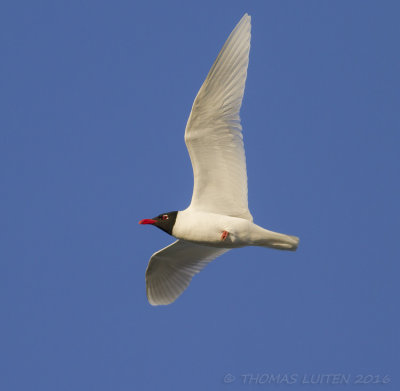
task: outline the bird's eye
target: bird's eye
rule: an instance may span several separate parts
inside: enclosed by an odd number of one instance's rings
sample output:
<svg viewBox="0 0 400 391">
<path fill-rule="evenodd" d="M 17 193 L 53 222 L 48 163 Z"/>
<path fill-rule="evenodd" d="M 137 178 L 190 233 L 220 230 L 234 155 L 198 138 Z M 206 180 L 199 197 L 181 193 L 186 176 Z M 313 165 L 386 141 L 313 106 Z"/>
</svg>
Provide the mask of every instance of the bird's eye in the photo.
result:
<svg viewBox="0 0 400 391">
<path fill-rule="evenodd" d="M 168 220 L 169 216 L 167 214 L 163 214 L 165 215 L 162 215 L 162 220 Z"/>
</svg>

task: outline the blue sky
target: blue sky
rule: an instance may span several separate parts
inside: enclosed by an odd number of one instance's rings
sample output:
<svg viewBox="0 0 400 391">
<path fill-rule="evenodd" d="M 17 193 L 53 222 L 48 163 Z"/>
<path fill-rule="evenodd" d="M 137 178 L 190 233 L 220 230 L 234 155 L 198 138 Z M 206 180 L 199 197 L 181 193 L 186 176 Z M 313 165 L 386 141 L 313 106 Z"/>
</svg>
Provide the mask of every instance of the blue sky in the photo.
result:
<svg viewBox="0 0 400 391">
<path fill-rule="evenodd" d="M 302 384 L 303 375 L 349 374 L 350 384 L 332 385 L 332 389 L 399 389 L 399 243 L 399 106 L 400 102 L 399 3 L 395 1 L 171 1 L 165 2 L 45 1 L 3 1 L 0 6 L 0 233 L 0 389 L 9 391 L 120 390 L 290 389 L 315 390 L 327 386 Z M 269 229 L 299 236 L 302 240 L 296 254 L 254 247 L 232 251 L 210 264 L 172 306 L 152 308 L 146 300 L 144 274 L 150 255 L 173 240 L 162 231 L 137 225 L 138 221 L 167 211 L 185 209 L 191 200 L 192 171 L 182 135 L 194 97 L 225 40 L 245 11 L 252 15 L 252 41 L 248 79 L 241 113 L 247 157 L 250 209 L 257 223 Z M 270 375 L 298 376 L 292 384 L 260 384 Z M 390 384 L 356 385 L 358 375 L 380 382 L 388 374 Z M 249 385 L 248 373 L 258 380 Z"/>
</svg>

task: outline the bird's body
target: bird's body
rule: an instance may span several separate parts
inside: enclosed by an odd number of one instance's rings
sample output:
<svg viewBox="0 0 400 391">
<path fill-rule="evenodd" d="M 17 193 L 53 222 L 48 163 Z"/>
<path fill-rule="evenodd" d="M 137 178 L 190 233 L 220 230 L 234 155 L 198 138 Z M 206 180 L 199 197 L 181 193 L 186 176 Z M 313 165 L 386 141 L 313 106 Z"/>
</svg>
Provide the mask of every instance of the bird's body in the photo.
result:
<svg viewBox="0 0 400 391">
<path fill-rule="evenodd" d="M 139 224 L 153 224 L 179 240 L 152 255 L 146 273 L 147 296 L 151 305 L 171 304 L 187 288 L 193 276 L 211 261 L 231 249 L 249 246 L 259 246 L 285 250 L 296 250 L 299 241 L 297 237 L 278 233 L 265 229 L 253 223 L 253 218 L 248 208 L 247 172 L 242 130 L 239 114 L 242 101 L 247 73 L 251 33 L 250 15 L 245 14 L 229 36 L 207 76 L 194 101 L 185 132 L 185 141 L 192 163 L 194 179 L 192 202 L 187 209 L 162 214 L 152 219 L 141 220 Z"/>
<path fill-rule="evenodd" d="M 189 209 L 178 212 L 175 224 L 172 231 L 172 235 L 176 238 L 202 245 L 228 249 L 237 248 L 248 246 L 260 246 L 274 248 L 278 249 L 293 250 L 297 249 L 298 239 L 291 236 L 282 234 L 267 230 L 255 224 L 251 221 L 238 217 L 227 216 L 208 212 L 192 211 Z M 221 240 L 221 236 L 224 231 L 229 233 L 225 240 Z"/>
</svg>

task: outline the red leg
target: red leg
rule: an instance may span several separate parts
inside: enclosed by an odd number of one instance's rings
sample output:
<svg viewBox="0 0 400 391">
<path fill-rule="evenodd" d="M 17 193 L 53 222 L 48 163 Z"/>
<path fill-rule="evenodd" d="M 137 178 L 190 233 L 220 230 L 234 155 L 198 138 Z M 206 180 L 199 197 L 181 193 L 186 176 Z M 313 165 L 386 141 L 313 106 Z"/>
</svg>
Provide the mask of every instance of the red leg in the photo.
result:
<svg viewBox="0 0 400 391">
<path fill-rule="evenodd" d="M 221 241 L 223 241 L 228 237 L 229 233 L 228 231 L 223 231 L 221 235 Z"/>
</svg>

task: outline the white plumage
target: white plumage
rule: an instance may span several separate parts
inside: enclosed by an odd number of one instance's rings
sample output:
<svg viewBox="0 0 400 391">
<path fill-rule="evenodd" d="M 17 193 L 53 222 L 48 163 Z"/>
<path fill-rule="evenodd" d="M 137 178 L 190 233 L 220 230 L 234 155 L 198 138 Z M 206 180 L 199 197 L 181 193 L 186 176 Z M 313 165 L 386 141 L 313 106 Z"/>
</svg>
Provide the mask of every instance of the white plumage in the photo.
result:
<svg viewBox="0 0 400 391">
<path fill-rule="evenodd" d="M 198 273 L 211 261 L 229 250 L 227 249 L 217 249 L 188 242 L 181 240 L 177 241 L 157 252 L 152 256 L 146 271 L 147 296 L 150 304 L 155 305 L 170 304 L 186 289 L 194 275 Z"/>
<path fill-rule="evenodd" d="M 296 250 L 299 241 L 297 237 L 269 231 L 255 224 L 248 208 L 248 197 L 246 163 L 239 113 L 242 101 L 247 73 L 251 33 L 251 17 L 246 13 L 231 33 L 208 74 L 194 101 L 185 132 L 185 140 L 191 159 L 194 177 L 194 185 L 191 205 L 184 211 L 167 213 L 152 219 L 141 220 L 140 224 L 153 224 L 175 237 L 177 241 L 157 252 L 151 257 L 146 273 L 147 296 L 151 305 L 171 304 L 187 288 L 193 276 L 211 261 L 231 249 L 246 246 L 260 246 L 286 250 Z"/>
<path fill-rule="evenodd" d="M 194 176 L 194 186 L 192 200 L 190 207 L 192 209 L 239 217 L 252 220 L 248 207 L 247 173 L 242 131 L 239 114 L 244 92 L 249 56 L 251 32 L 250 16 L 245 14 L 230 35 L 214 63 L 193 104 L 186 128 L 185 135 L 185 140 L 191 159 Z"/>
</svg>

